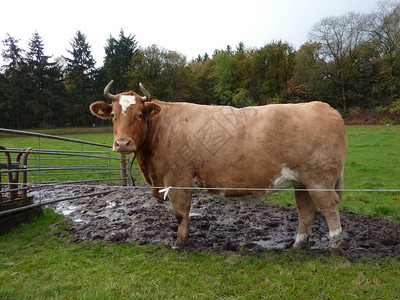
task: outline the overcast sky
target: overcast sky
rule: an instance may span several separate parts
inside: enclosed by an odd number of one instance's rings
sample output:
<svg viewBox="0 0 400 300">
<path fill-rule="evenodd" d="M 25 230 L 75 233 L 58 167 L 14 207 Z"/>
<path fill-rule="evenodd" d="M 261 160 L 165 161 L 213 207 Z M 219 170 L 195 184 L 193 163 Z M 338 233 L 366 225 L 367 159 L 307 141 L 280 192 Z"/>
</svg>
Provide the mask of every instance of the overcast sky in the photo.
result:
<svg viewBox="0 0 400 300">
<path fill-rule="evenodd" d="M 203 0 L 199 1 L 181 0 L 116 0 L 108 1 L 68 0 L 64 1 L 50 0 L 20 0 L 18 1 L 2 1 L 0 20 L 0 40 L 4 40 L 7 33 L 20 40 L 19 46 L 24 49 L 28 49 L 27 43 L 35 30 L 42 36 L 45 46 L 45 54 L 56 57 L 67 54 L 67 49 L 71 49 L 70 43 L 78 30 L 85 34 L 98 66 L 103 64 L 105 40 L 111 35 L 117 38 L 121 28 L 125 31 L 125 35 L 136 35 L 139 46 L 146 47 L 153 44 L 185 54 L 188 60 L 206 52 L 211 55 L 215 49 L 225 49 L 228 44 L 234 49 L 241 40 L 248 47 L 261 47 L 275 40 L 282 40 L 290 43 L 297 49 L 306 41 L 308 33 L 314 24 L 324 17 L 344 15 L 348 11 L 368 13 L 376 8 L 377 0 L 246 0 L 242 1 L 224 0 Z M 5 63 L 1 59 L 0 66 Z M 4 49 L 2 42 L 0 48 Z"/>
</svg>

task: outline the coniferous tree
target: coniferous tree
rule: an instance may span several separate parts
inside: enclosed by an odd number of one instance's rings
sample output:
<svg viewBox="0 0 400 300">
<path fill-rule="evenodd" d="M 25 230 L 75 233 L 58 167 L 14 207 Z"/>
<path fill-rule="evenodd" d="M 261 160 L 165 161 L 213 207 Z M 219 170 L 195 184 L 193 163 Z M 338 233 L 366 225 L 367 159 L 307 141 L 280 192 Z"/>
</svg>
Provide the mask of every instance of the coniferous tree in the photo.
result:
<svg viewBox="0 0 400 300">
<path fill-rule="evenodd" d="M 63 125 L 61 121 L 64 119 L 59 115 L 60 107 L 62 106 L 61 99 L 64 89 L 63 90 L 62 75 L 61 70 L 57 63 L 53 62 L 49 62 L 50 56 L 46 56 L 44 53 L 44 44 L 42 38 L 36 31 L 29 43 L 29 50 L 27 53 L 27 69 L 28 75 L 27 88 L 30 96 L 27 100 L 27 108 L 32 113 L 29 127 L 58 126 Z"/>
<path fill-rule="evenodd" d="M 8 81 L 6 77 L 1 72 L 0 74 L 0 127 L 8 128 L 13 127 L 11 122 L 12 118 L 12 103 L 10 98 L 10 94 Z"/>
<path fill-rule="evenodd" d="M 241 54 L 245 52 L 245 46 L 243 42 L 239 42 L 238 46 L 236 48 L 236 55 L 239 54 Z"/>
<path fill-rule="evenodd" d="M 8 34 L 6 38 L 3 42 L 4 50 L 3 48 L 2 55 L 3 59 L 7 64 L 2 67 L 3 75 L 3 84 L 8 86 L 7 90 L 3 91 L 4 95 L 4 106 L 11 107 L 10 114 L 10 122 L 8 127 L 13 128 L 21 128 L 26 127 L 25 124 L 26 117 L 25 112 L 25 91 L 24 86 L 26 77 L 24 71 L 26 66 L 23 55 L 24 50 L 19 47 L 19 40 L 18 40 Z"/>
<path fill-rule="evenodd" d="M 137 42 L 134 35 L 125 36 L 124 32 L 121 28 L 118 39 L 111 36 L 107 41 L 105 48 L 106 56 L 104 62 L 104 72 L 108 80 L 114 79 L 115 83 L 113 86 L 113 88 L 119 91 L 128 90 L 128 81 L 127 74 L 131 63 L 134 56 L 137 55 L 138 50 L 137 47 Z"/>
<path fill-rule="evenodd" d="M 91 119 L 88 107 L 93 100 L 95 100 L 93 96 L 95 93 L 94 89 L 95 83 L 95 79 L 97 75 L 97 71 L 95 67 L 95 61 L 91 53 L 91 47 L 86 40 L 86 36 L 79 31 L 78 31 L 71 43 L 72 50 L 68 50 L 68 53 L 73 57 L 71 58 L 64 57 L 66 64 L 65 72 L 66 86 L 69 97 L 65 114 L 66 114 L 72 125 L 88 125 Z"/>
<path fill-rule="evenodd" d="M 232 58 L 233 64 L 233 86 L 236 94 L 237 93 L 243 94 L 243 89 L 248 89 L 251 76 L 250 69 L 249 52 L 247 52 L 245 48 L 244 43 L 240 42 L 236 48 L 235 54 Z"/>
<path fill-rule="evenodd" d="M 91 47 L 86 40 L 86 36 L 79 31 L 78 31 L 75 38 L 72 40 L 71 44 L 72 50 L 68 50 L 68 52 L 73 58 L 64 57 L 66 61 L 66 70 L 65 68 L 67 85 L 72 89 L 74 89 L 79 92 L 85 93 L 93 88 L 94 77 L 95 77 L 97 71 L 95 67 L 96 63 L 92 55 L 91 51 Z"/>
</svg>

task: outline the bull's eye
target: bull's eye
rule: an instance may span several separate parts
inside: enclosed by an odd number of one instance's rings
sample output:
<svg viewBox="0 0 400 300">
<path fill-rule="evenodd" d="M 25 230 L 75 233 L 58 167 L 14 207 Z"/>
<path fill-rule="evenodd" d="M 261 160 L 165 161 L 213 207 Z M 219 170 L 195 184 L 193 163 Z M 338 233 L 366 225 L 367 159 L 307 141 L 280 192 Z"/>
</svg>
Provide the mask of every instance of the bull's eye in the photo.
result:
<svg viewBox="0 0 400 300">
<path fill-rule="evenodd" d="M 112 113 L 111 112 L 110 116 L 113 120 L 115 117 L 116 116 Z"/>
<path fill-rule="evenodd" d="M 137 116 L 138 119 L 142 119 L 143 117 L 143 113 L 138 113 Z"/>
</svg>

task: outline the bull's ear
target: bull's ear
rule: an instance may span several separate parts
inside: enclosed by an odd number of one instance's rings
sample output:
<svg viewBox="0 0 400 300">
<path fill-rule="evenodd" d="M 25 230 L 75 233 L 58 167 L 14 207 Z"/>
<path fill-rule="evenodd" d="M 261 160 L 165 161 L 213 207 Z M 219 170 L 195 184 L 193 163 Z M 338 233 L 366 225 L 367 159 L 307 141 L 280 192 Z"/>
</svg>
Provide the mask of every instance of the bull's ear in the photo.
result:
<svg viewBox="0 0 400 300">
<path fill-rule="evenodd" d="M 146 103 L 144 107 L 143 112 L 145 116 L 146 120 L 149 120 L 153 118 L 161 111 L 161 107 L 158 105 L 154 103 Z"/>
<path fill-rule="evenodd" d="M 112 106 L 108 104 L 103 101 L 99 101 L 92 103 L 90 106 L 90 110 L 93 115 L 99 118 L 103 119 L 107 119 L 111 118 Z"/>
</svg>

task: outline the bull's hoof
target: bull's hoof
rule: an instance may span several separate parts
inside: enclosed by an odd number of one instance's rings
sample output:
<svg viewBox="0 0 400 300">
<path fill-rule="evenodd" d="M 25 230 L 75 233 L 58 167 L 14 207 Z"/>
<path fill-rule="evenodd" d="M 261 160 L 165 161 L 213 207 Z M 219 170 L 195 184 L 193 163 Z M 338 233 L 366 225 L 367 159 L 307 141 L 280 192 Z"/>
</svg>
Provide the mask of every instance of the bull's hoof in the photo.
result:
<svg viewBox="0 0 400 300">
<path fill-rule="evenodd" d="M 173 247 L 172 245 L 172 249 L 175 250 L 180 250 L 184 249 L 184 243 L 179 243 L 177 241 Z"/>
<path fill-rule="evenodd" d="M 333 254 L 343 254 L 342 243 L 343 245 L 343 237 L 341 236 L 334 236 L 336 237 L 331 237 L 329 244 L 329 251 Z"/>
<path fill-rule="evenodd" d="M 339 254 L 339 255 L 343 254 L 343 249 L 340 247 L 331 247 L 330 245 L 329 250 L 332 254 Z"/>
<path fill-rule="evenodd" d="M 309 248 L 309 236 L 307 235 L 299 235 L 301 236 L 297 236 L 297 237 L 293 245 L 292 244 L 292 249 L 298 251 L 304 250 L 308 250 Z"/>
<path fill-rule="evenodd" d="M 307 243 L 294 243 L 291 248 L 293 248 L 291 249 L 295 251 L 299 251 L 308 250 L 309 248 L 309 244 Z"/>
</svg>

